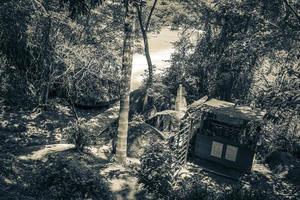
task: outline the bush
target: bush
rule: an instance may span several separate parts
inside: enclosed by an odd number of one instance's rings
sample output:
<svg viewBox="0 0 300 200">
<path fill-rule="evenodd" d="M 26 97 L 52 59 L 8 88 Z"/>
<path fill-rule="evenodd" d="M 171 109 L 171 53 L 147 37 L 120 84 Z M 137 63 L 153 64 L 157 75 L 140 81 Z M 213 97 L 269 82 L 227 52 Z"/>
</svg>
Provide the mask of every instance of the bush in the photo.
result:
<svg viewBox="0 0 300 200">
<path fill-rule="evenodd" d="M 220 200 L 257 200 L 261 199 L 268 200 L 273 200 L 277 199 L 274 195 L 267 193 L 264 190 L 256 188 L 251 187 L 235 186 L 236 187 L 232 187 L 229 189 L 224 189 L 224 190 L 217 199 Z"/>
<path fill-rule="evenodd" d="M 92 171 L 92 170 L 82 163 L 78 162 L 78 160 L 70 158 L 65 158 L 62 156 L 50 156 L 46 163 L 41 163 L 37 165 L 37 170 L 33 174 L 31 182 L 27 188 L 31 195 L 37 199 L 93 199 L 102 200 L 112 199 L 112 194 L 109 189 L 106 182 L 97 174 Z"/>
<path fill-rule="evenodd" d="M 172 184 L 172 175 L 175 171 L 171 164 L 175 162 L 174 161 L 173 153 L 166 144 L 156 143 L 151 145 L 148 149 L 145 150 L 144 154 L 141 159 L 141 168 L 138 173 L 138 182 L 143 184 L 143 187 L 150 193 L 156 196 L 156 198 L 170 199 L 173 193 Z"/>
<path fill-rule="evenodd" d="M 298 125 L 300 120 L 296 117 L 292 117 L 294 118 L 290 120 L 279 124 L 275 124 L 271 121 L 266 121 L 263 127 L 262 143 L 258 148 L 258 158 L 261 158 L 263 160 L 267 157 L 273 152 L 277 151 L 281 151 L 289 153 L 296 157 L 300 158 L 300 134 Z"/>
<path fill-rule="evenodd" d="M 176 199 L 189 199 L 194 200 L 192 199 L 199 200 L 210 200 L 214 199 L 213 193 L 208 189 L 206 185 L 203 184 L 202 179 L 201 177 L 196 175 L 196 176 L 184 178 L 179 184 L 179 186 L 177 190 L 175 192 Z"/>
<path fill-rule="evenodd" d="M 77 122 L 72 126 L 68 129 L 66 130 L 67 134 L 67 140 L 75 145 L 75 148 L 79 151 L 83 151 L 85 147 L 91 145 L 94 140 L 94 136 L 90 134 L 88 134 L 88 132 L 85 127 L 84 128 L 83 122 L 79 121 L 80 122 Z"/>
</svg>

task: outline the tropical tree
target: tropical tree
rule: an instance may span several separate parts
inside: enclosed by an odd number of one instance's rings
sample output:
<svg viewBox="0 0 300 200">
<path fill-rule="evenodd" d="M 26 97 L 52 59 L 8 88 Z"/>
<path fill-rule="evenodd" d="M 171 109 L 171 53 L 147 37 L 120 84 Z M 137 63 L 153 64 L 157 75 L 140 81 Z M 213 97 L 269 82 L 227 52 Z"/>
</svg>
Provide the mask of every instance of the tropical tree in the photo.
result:
<svg viewBox="0 0 300 200">
<path fill-rule="evenodd" d="M 144 51 L 146 58 L 148 66 L 148 74 L 147 88 L 149 88 L 152 86 L 153 82 L 153 66 L 150 54 L 148 38 L 148 36 L 147 34 L 149 30 L 149 27 L 152 16 L 153 13 L 157 4 L 158 0 L 154 0 L 154 1 L 149 14 L 146 20 L 142 19 L 144 18 L 142 8 L 143 10 L 143 4 L 140 4 L 137 8 L 138 19 L 144 43 Z"/>
<path fill-rule="evenodd" d="M 186 83 L 187 87 L 187 92 L 192 95 L 194 100 L 204 95 L 230 101 L 234 101 L 237 99 L 247 100 L 252 83 L 254 73 L 257 68 L 263 67 L 265 59 L 282 59 L 284 56 L 289 57 L 289 63 L 298 59 L 296 53 L 299 48 L 299 36 L 300 24 L 298 11 L 299 9 L 299 1 L 292 0 L 288 1 L 281 0 L 269 1 L 268 0 L 218 1 L 187 0 L 182 2 L 185 8 L 186 12 L 182 12 L 178 17 L 178 25 L 190 30 L 202 30 L 203 32 L 198 39 L 194 51 L 185 57 L 186 76 L 193 81 Z M 177 60 L 173 58 L 173 69 L 177 67 L 176 64 Z M 195 88 L 198 88 L 195 94 Z"/>
<path fill-rule="evenodd" d="M 120 110 L 118 126 L 118 134 L 116 150 L 116 160 L 119 162 L 124 162 L 126 158 L 127 154 L 127 147 L 128 125 L 130 92 L 131 75 L 132 69 L 133 51 L 132 47 L 134 42 L 133 33 L 135 14 L 135 6 L 138 2 L 131 0 L 125 0 L 124 3 L 125 10 L 124 39 L 123 47 L 122 62 L 122 76 L 120 84 Z"/>
<path fill-rule="evenodd" d="M 118 88 L 121 59 L 122 40 L 120 36 L 123 32 L 123 15 L 122 4 L 106 4 L 90 12 L 87 16 L 79 17 L 79 13 L 76 14 L 70 11 L 74 10 L 71 4 L 64 7 L 59 5 L 58 1 L 25 0 L 20 2 L 9 0 L 0 3 L 0 29 L 2 30 L 0 34 L 0 57 L 6 61 L 1 63 L 0 66 L 1 85 L 0 92 L 6 103 L 12 105 L 22 104 L 26 101 L 26 105 L 36 106 L 42 104 L 47 104 L 48 97 L 63 97 L 68 96 L 69 91 L 77 94 L 79 100 L 84 103 L 91 103 L 95 100 L 100 101 L 109 99 L 113 96 L 107 94 L 107 87 L 103 91 L 103 85 L 109 82 L 117 86 L 108 88 L 115 90 L 112 94 L 117 99 L 119 94 Z"/>
<path fill-rule="evenodd" d="M 118 127 L 118 133 L 116 151 L 116 161 L 123 163 L 126 159 L 127 153 L 127 146 L 128 124 L 129 107 L 130 91 L 130 87 L 132 67 L 133 51 L 133 44 L 134 42 L 133 33 L 135 14 L 135 7 L 142 3 L 144 0 L 124 0 L 123 4 L 125 12 L 124 17 L 124 37 L 123 41 L 122 62 L 121 72 L 120 91 L 120 107 Z M 102 0 L 98 1 L 90 1 L 90 4 L 87 4 L 85 0 L 78 1 L 74 1 L 68 0 L 69 8 L 72 18 L 82 14 L 86 14 L 90 12 L 90 9 L 102 3 Z"/>
<path fill-rule="evenodd" d="M 1 2 L 1 14 L 0 25 L 4 30 L 1 34 L 0 42 L 1 46 L 1 59 L 14 65 L 26 74 L 31 71 L 32 80 L 40 80 L 46 83 L 37 82 L 37 86 L 41 85 L 46 86 L 41 88 L 44 102 L 46 103 L 48 98 L 50 83 L 50 79 L 53 71 L 52 64 L 67 69 L 56 75 L 61 78 L 69 74 L 70 84 L 76 86 L 76 84 L 71 84 L 78 81 L 78 75 L 87 70 L 92 73 L 91 66 L 97 63 L 86 54 L 83 55 L 84 59 L 81 59 L 82 52 L 86 53 L 85 49 L 96 51 L 106 49 L 105 45 L 102 47 L 100 42 L 101 36 L 107 34 L 88 27 L 82 29 L 80 34 L 72 32 L 72 29 L 77 29 L 79 24 L 91 26 L 99 26 L 94 20 L 105 21 L 104 15 L 96 19 L 92 13 L 92 9 L 104 4 L 102 0 L 87 1 L 83 0 L 74 1 L 72 0 L 63 0 L 55 2 L 51 1 L 27 0 L 18 4 L 13 1 Z M 123 36 L 124 35 L 122 58 L 122 63 L 120 87 L 120 110 L 118 140 L 116 157 L 118 161 L 124 161 L 126 157 L 127 141 L 128 119 L 130 84 L 132 64 L 133 30 L 133 25 L 135 17 L 135 8 L 143 1 L 139 0 L 126 0 L 122 2 L 107 2 L 110 6 L 108 10 L 114 12 L 114 15 L 108 15 L 113 18 L 113 22 L 121 18 L 120 22 L 124 24 Z M 59 21 L 63 17 L 56 14 L 60 12 L 64 13 L 66 7 L 70 17 L 74 21 L 75 26 L 60 26 L 56 27 L 55 32 L 52 28 L 54 23 L 56 26 L 58 23 L 51 21 L 52 17 Z M 56 41 L 63 42 L 56 46 L 49 40 L 57 37 L 62 31 L 69 32 L 70 36 L 68 42 L 60 38 Z M 78 49 L 80 42 L 84 43 L 86 48 Z M 34 28 L 28 28 L 29 23 L 34 23 Z M 85 66 L 80 69 L 76 69 L 79 64 Z M 101 43 L 113 42 L 112 38 L 107 41 Z M 42 68 L 46 72 L 39 75 Z M 92 48 L 95 44 L 99 45 L 96 49 Z M 10 11 L 15 11 L 14 15 L 9 14 Z M 43 24 L 41 31 L 38 24 Z M 123 7 L 120 11 L 116 5 Z M 88 16 L 84 21 L 82 15 Z M 105 10 L 99 9 L 100 12 L 106 12 Z M 117 59 L 111 56 L 111 60 Z M 19 19 L 10 20 L 15 17 Z M 103 56 L 98 59 L 102 61 Z M 69 24 L 65 20 L 64 24 Z M 86 39 L 81 41 L 81 37 Z M 119 65 L 115 65 L 116 70 Z M 99 70 L 94 70 L 94 72 L 99 72 Z M 83 79 L 80 76 L 79 81 Z M 34 19 L 40 19 L 39 21 Z M 30 39 L 36 36 L 36 38 Z"/>
</svg>

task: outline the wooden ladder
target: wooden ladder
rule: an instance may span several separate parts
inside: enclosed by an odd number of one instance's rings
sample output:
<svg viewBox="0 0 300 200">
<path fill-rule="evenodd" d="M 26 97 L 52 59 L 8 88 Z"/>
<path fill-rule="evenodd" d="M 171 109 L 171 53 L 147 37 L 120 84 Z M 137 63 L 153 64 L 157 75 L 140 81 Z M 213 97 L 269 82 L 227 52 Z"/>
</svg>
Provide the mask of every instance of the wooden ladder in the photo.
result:
<svg viewBox="0 0 300 200">
<path fill-rule="evenodd" d="M 174 135 L 175 142 L 174 146 L 175 162 L 172 167 L 173 168 L 175 169 L 175 173 L 172 175 L 173 179 L 174 180 L 172 185 L 175 185 L 176 183 L 176 178 L 180 171 L 182 167 L 184 167 L 187 161 L 188 152 L 189 148 L 189 145 L 191 137 L 192 119 L 189 115 L 188 117 L 187 117 L 181 121 L 181 124 L 183 124 L 183 127 L 179 126 L 181 127 L 179 131 Z"/>
<path fill-rule="evenodd" d="M 180 125 L 180 129 L 175 135 L 175 143 L 174 147 L 175 161 L 172 166 L 175 170 L 174 174 L 172 176 L 173 180 L 172 181 L 172 186 L 176 187 L 177 181 L 176 183 L 176 178 L 179 174 L 180 170 L 185 166 L 187 162 L 187 158 L 189 150 L 190 141 L 193 137 L 193 133 L 192 129 L 193 127 L 193 123 L 198 120 L 201 124 L 202 127 L 203 123 L 203 119 L 206 117 L 204 115 L 193 117 L 189 115 L 181 121 L 181 124 L 183 124 L 183 126 Z"/>
<path fill-rule="evenodd" d="M 200 115 L 196 113 L 196 115 L 191 112 L 187 111 L 186 116 L 185 118 L 181 120 L 179 131 L 175 134 L 174 138 L 175 142 L 174 146 L 175 162 L 171 167 L 175 169 L 175 173 L 172 176 L 172 185 L 174 188 L 177 184 L 176 179 L 181 169 L 185 166 L 187 162 L 187 158 L 189 150 L 189 145 L 194 133 L 193 132 L 194 122 L 196 123 L 200 123 L 200 130 L 203 125 L 204 120 L 206 119 L 206 115 L 202 112 Z M 205 96 L 199 100 L 198 101 L 197 109 L 201 109 L 201 107 L 207 100 L 208 98 L 209 97 Z"/>
<path fill-rule="evenodd" d="M 188 117 L 182 121 L 182 125 L 183 124 L 185 125 L 176 133 L 175 138 L 175 156 L 177 160 L 177 162 L 180 166 L 184 166 L 186 164 L 189 146 L 190 141 L 191 129 L 192 126 L 190 117 Z"/>
</svg>

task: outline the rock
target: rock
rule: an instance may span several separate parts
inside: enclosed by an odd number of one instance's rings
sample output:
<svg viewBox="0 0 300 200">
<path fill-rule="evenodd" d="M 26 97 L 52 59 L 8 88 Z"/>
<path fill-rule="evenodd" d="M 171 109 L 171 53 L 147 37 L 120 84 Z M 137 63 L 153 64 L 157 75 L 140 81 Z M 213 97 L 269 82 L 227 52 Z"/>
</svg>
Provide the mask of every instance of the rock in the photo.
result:
<svg viewBox="0 0 300 200">
<path fill-rule="evenodd" d="M 269 166 L 271 170 L 281 175 L 288 180 L 297 184 L 300 184 L 300 160 L 295 157 L 289 153 L 285 152 L 278 151 L 274 151 L 267 157 L 265 161 Z"/>
<path fill-rule="evenodd" d="M 120 106 L 118 101 L 117 103 L 115 103 L 108 109 L 104 111 L 104 112 L 89 120 L 85 123 L 83 125 L 84 130 L 87 130 L 89 134 L 98 136 L 111 126 L 112 126 L 113 123 L 115 123 L 119 116 L 119 112 Z"/>
<path fill-rule="evenodd" d="M 149 125 L 144 122 L 132 125 L 129 126 L 128 139 L 127 143 L 128 143 L 127 155 L 130 157 L 137 158 L 141 158 L 145 150 L 151 143 L 151 141 L 155 142 L 159 141 L 163 141 L 166 137 L 160 132 L 153 127 Z"/>
<path fill-rule="evenodd" d="M 271 170 L 279 170 L 285 168 L 291 168 L 291 167 L 299 165 L 300 167 L 300 161 L 295 158 L 294 156 L 289 153 L 280 151 L 274 151 L 267 157 L 265 161 L 269 166 Z"/>
</svg>

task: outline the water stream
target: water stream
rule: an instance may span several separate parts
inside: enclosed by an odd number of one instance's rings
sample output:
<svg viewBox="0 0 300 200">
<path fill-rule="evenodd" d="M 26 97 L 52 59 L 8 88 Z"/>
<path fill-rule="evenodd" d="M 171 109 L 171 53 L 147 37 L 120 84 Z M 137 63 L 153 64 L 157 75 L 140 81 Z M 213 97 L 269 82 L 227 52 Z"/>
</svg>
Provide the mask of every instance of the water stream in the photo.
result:
<svg viewBox="0 0 300 200">
<path fill-rule="evenodd" d="M 156 67 L 157 72 L 170 66 L 169 62 L 166 61 L 170 60 L 171 53 L 174 51 L 172 43 L 176 41 L 179 37 L 178 35 L 178 31 L 171 31 L 169 28 L 165 27 L 167 28 L 163 28 L 159 34 L 151 34 L 149 38 L 149 43 L 150 51 L 152 62 Z M 131 90 L 134 90 L 138 88 L 141 84 L 143 80 L 142 76 L 148 68 L 147 66 L 147 62 L 144 54 L 134 54 L 133 61 L 132 77 L 131 84 Z"/>
</svg>

